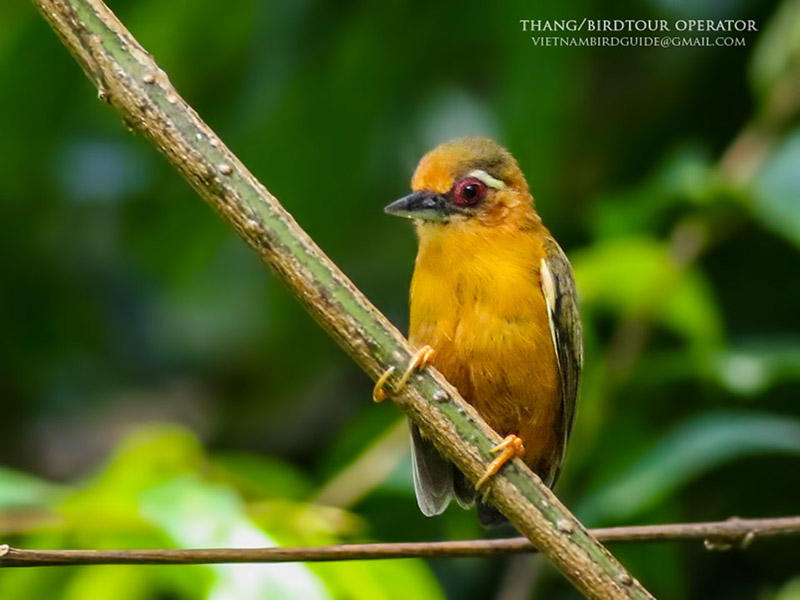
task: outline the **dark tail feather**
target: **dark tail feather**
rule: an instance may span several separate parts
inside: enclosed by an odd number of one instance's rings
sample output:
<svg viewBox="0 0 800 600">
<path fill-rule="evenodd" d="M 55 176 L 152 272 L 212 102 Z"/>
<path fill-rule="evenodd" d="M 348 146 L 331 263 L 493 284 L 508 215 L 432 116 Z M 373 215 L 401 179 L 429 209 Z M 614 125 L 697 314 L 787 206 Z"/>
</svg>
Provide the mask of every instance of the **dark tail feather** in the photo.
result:
<svg viewBox="0 0 800 600">
<path fill-rule="evenodd" d="M 478 501 L 477 504 L 477 515 L 480 523 L 485 527 L 499 526 L 507 522 L 506 517 L 498 510 L 494 506 Z"/>
<path fill-rule="evenodd" d="M 459 470 L 454 468 L 453 486 L 456 499 L 463 508 L 469 508 L 477 504 L 477 515 L 480 522 L 484 527 L 491 527 L 500 525 L 507 523 L 507 519 L 495 508 L 489 504 L 480 501 L 476 499 L 478 493 L 473 484 Z"/>
<path fill-rule="evenodd" d="M 441 514 L 449 504 L 453 491 L 453 465 L 439 454 L 432 442 L 424 438 L 417 427 L 410 423 L 411 433 L 412 460 L 414 485 L 417 499 L 420 510 L 427 516 L 431 516 Z"/>
<path fill-rule="evenodd" d="M 466 509 L 470 508 L 474 505 L 476 496 L 476 490 L 474 486 L 462 472 L 455 467 L 453 470 L 453 487 L 456 499 L 461 507 Z"/>
</svg>

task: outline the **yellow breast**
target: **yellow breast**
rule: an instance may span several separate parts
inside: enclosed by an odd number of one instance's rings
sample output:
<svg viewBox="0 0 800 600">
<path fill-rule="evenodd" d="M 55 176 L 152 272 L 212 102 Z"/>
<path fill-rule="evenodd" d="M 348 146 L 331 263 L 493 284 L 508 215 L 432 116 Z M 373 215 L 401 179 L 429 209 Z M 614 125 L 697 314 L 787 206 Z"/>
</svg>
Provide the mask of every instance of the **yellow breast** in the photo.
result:
<svg viewBox="0 0 800 600">
<path fill-rule="evenodd" d="M 526 444 L 526 462 L 541 475 L 560 454 L 558 430 L 561 414 L 558 366 L 550 331 L 546 305 L 542 292 L 539 271 L 544 252 L 541 232 L 519 231 L 502 227 L 450 224 L 444 229 L 438 226 L 423 225 L 419 228 L 420 246 L 411 287 L 410 340 L 417 346 L 428 344 L 437 349 L 433 363 L 499 434 L 518 434 Z"/>
</svg>

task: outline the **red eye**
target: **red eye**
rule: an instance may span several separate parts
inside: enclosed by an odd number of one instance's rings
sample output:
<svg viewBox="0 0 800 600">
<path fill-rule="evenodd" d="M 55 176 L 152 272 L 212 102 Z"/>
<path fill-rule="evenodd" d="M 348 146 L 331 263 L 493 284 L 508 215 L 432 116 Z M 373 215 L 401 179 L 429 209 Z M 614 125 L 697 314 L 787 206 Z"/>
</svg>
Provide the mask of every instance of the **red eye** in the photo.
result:
<svg viewBox="0 0 800 600">
<path fill-rule="evenodd" d="M 470 177 L 460 181 L 455 186 L 453 192 L 453 203 L 459 206 L 471 206 L 477 204 L 485 198 L 487 190 L 486 184 L 482 181 L 474 177 Z"/>
</svg>

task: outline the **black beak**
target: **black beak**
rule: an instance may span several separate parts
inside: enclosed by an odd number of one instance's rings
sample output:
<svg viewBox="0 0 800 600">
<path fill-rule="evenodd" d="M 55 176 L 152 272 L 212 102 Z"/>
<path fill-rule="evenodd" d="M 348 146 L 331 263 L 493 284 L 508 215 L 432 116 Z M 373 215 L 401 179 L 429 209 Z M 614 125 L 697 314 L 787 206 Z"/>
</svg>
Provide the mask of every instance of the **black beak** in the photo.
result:
<svg viewBox="0 0 800 600">
<path fill-rule="evenodd" d="M 384 211 L 388 214 L 408 218 L 435 221 L 445 221 L 449 213 L 448 205 L 444 197 L 438 194 L 431 192 L 415 192 L 396 201 L 385 207 Z"/>
</svg>

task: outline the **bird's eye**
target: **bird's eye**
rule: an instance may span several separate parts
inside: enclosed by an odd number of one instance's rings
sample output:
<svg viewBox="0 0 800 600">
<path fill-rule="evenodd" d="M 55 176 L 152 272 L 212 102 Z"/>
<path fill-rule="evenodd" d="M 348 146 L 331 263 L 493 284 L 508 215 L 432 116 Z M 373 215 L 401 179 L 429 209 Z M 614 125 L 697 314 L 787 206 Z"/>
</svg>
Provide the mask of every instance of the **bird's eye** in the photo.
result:
<svg viewBox="0 0 800 600">
<path fill-rule="evenodd" d="M 453 203 L 459 206 L 474 206 L 485 198 L 487 190 L 486 184 L 479 179 L 472 177 L 463 180 L 457 183 L 453 190 Z"/>
</svg>

